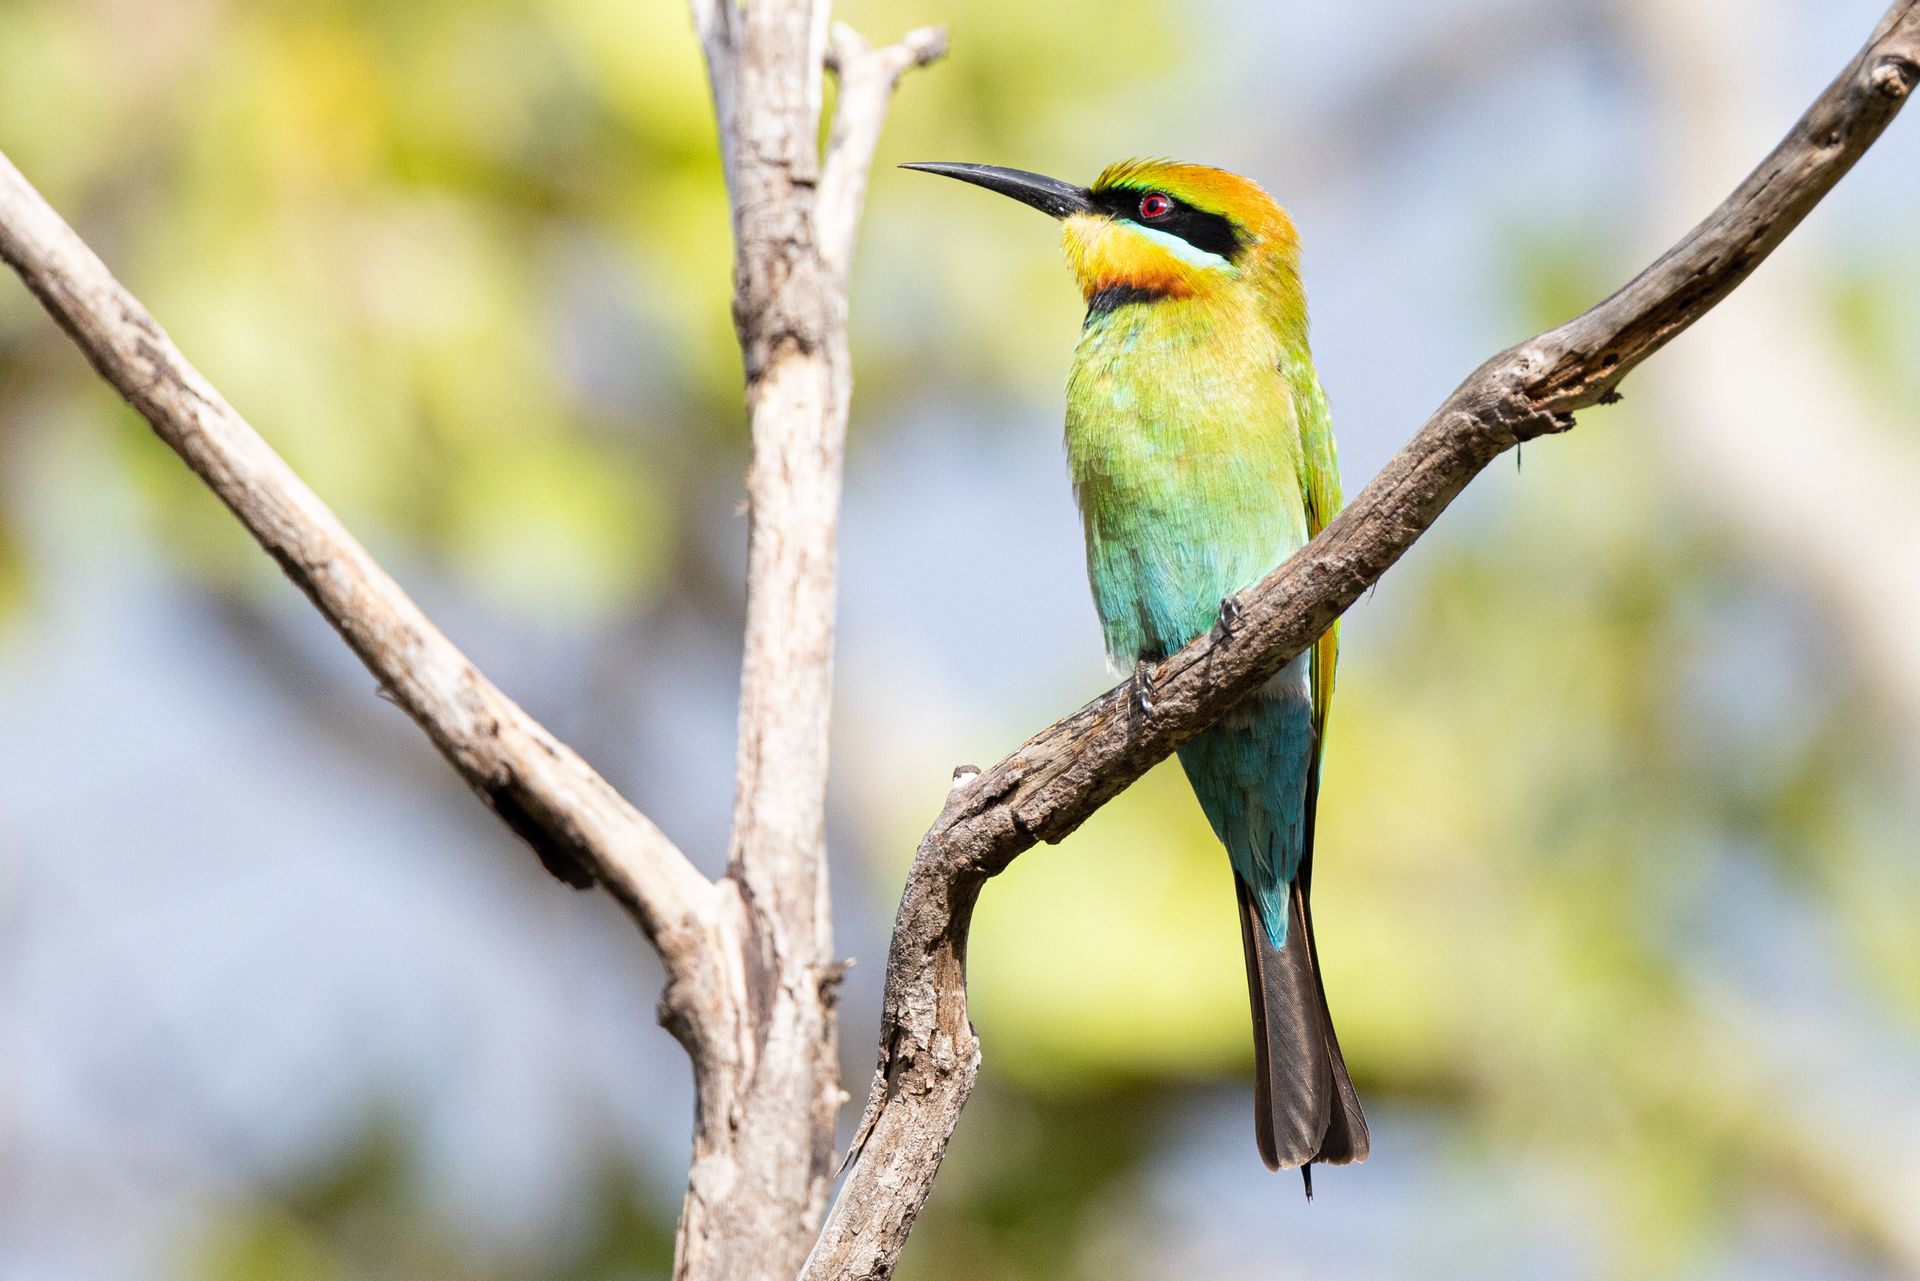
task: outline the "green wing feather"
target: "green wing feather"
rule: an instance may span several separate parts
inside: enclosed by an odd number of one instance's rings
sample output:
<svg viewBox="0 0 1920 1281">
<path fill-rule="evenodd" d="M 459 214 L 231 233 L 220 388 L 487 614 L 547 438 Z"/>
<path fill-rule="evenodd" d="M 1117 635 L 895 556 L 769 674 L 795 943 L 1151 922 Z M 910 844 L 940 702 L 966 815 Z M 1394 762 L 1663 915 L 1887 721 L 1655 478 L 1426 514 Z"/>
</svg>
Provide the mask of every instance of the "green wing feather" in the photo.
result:
<svg viewBox="0 0 1920 1281">
<path fill-rule="evenodd" d="M 1343 503 L 1337 452 L 1327 403 L 1309 358 L 1297 361 L 1298 367 L 1284 370 L 1296 390 L 1301 446 L 1301 488 L 1304 496 L 1309 539 L 1317 535 L 1338 512 Z M 1324 746 L 1326 725 L 1333 691 L 1338 650 L 1339 624 L 1337 620 L 1313 646 L 1310 662 L 1316 775 Z"/>
</svg>

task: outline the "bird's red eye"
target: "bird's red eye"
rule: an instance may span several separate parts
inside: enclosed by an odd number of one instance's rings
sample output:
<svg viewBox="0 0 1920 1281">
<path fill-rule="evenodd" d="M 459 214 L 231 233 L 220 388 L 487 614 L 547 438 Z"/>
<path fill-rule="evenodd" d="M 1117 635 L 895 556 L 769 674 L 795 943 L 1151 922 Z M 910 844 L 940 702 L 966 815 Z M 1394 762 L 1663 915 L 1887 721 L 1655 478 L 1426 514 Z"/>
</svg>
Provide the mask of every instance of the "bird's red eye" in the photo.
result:
<svg viewBox="0 0 1920 1281">
<path fill-rule="evenodd" d="M 1151 193 L 1142 198 L 1138 206 L 1141 218 L 1151 220 L 1160 218 L 1172 211 L 1173 203 L 1169 197 L 1158 193 Z"/>
</svg>

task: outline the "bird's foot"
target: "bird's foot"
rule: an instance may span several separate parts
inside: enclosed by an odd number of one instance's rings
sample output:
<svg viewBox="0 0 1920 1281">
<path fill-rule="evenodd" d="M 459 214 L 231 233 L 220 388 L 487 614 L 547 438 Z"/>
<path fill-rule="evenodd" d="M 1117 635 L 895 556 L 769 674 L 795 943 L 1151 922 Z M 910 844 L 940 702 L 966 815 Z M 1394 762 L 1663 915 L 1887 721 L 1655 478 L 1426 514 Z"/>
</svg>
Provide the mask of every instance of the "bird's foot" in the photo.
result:
<svg viewBox="0 0 1920 1281">
<path fill-rule="evenodd" d="M 1144 658 L 1137 660 L 1132 679 L 1134 703 L 1141 715 L 1151 715 L 1154 709 L 1152 697 L 1152 687 L 1157 665 Z"/>
<path fill-rule="evenodd" d="M 1237 595 L 1227 595 L 1220 600 L 1218 612 L 1218 625 L 1223 637 L 1232 638 L 1244 614 Z"/>
</svg>

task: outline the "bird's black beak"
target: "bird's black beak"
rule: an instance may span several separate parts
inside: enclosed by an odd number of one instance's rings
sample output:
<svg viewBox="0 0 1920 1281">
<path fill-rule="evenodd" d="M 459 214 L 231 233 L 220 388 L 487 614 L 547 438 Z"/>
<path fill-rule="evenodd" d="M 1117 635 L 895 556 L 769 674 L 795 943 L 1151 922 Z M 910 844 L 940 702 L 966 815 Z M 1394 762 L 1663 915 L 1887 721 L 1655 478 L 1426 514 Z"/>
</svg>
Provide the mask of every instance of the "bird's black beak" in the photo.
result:
<svg viewBox="0 0 1920 1281">
<path fill-rule="evenodd" d="M 1025 203 L 1058 219 L 1064 219 L 1074 214 L 1094 211 L 1094 206 L 1088 189 L 1022 170 L 988 165 L 961 163 L 918 162 L 902 164 L 901 168 L 943 175 L 986 188 Z"/>
</svg>

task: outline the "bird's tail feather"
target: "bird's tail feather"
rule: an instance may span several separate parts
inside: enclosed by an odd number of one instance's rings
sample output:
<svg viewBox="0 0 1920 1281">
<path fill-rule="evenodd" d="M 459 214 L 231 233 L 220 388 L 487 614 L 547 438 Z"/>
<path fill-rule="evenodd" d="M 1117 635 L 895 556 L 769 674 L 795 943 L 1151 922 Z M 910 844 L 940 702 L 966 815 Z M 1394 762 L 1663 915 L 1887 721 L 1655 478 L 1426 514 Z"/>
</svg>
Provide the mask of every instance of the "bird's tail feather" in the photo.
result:
<svg viewBox="0 0 1920 1281">
<path fill-rule="evenodd" d="M 1332 1026 L 1319 973 L 1304 887 L 1297 883 L 1289 889 L 1289 926 L 1283 946 L 1274 949 L 1261 922 L 1250 888 L 1236 876 L 1254 1027 L 1256 1058 L 1255 1117 L 1256 1137 L 1261 1156 L 1270 1169 L 1303 1168 L 1311 1195 L 1310 1163 L 1343 1164 L 1365 1160 L 1369 1144 L 1367 1128 Z"/>
</svg>

